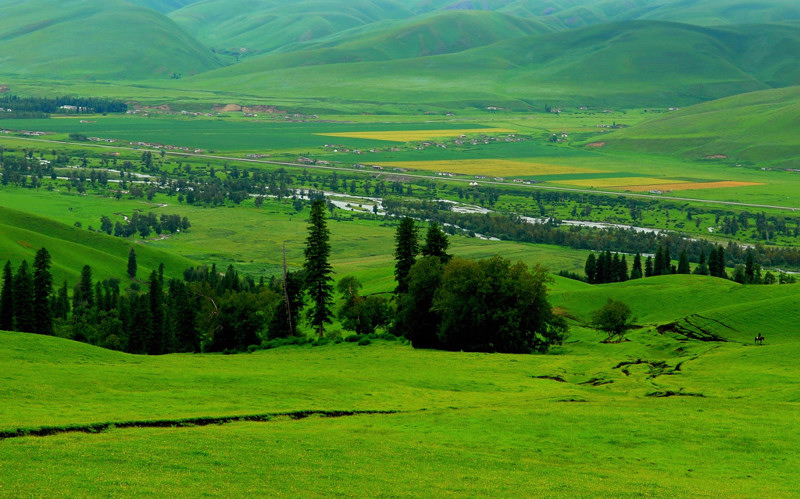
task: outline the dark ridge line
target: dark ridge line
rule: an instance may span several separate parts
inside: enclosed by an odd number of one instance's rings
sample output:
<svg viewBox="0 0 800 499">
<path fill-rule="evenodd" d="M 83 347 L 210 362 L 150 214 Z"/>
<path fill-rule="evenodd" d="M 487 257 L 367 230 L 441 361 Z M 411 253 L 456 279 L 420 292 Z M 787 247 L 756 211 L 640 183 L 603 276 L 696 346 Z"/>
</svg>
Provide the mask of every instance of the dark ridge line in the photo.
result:
<svg viewBox="0 0 800 499">
<path fill-rule="evenodd" d="M 31 437 L 46 437 L 60 434 L 75 433 L 95 434 L 114 429 L 141 428 L 179 428 L 228 424 L 238 422 L 268 422 L 281 417 L 287 417 L 293 420 L 300 420 L 315 416 L 319 416 L 327 418 L 336 418 L 363 415 L 386 415 L 397 414 L 402 411 L 362 410 L 344 411 L 307 410 L 309 411 L 297 411 L 251 415 L 219 417 L 201 417 L 170 420 L 151 420 L 99 423 L 70 426 L 51 426 L 31 428 L 19 428 L 15 430 L 0 431 L 0 441 L 16 438 Z"/>
</svg>

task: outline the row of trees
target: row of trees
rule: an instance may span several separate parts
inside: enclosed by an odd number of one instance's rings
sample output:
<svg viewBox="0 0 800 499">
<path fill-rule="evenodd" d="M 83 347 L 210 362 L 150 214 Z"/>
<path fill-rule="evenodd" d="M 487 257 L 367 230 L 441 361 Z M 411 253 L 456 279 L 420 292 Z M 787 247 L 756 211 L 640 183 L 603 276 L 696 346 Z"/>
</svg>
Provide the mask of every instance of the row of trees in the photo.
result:
<svg viewBox="0 0 800 499">
<path fill-rule="evenodd" d="M 130 217 L 126 217 L 126 223 L 118 221 L 114 223 L 109 217 L 105 215 L 101 216 L 100 223 L 100 230 L 109 235 L 113 235 L 119 237 L 130 237 L 138 234 L 143 238 L 147 237 L 153 232 L 157 234 L 168 233 L 173 234 L 177 232 L 186 231 L 192 226 L 186 216 L 182 217 L 176 214 L 161 214 L 158 218 L 155 213 L 149 212 L 145 214 L 136 211 Z"/>
<path fill-rule="evenodd" d="M 621 255 L 607 251 L 596 256 L 593 252 L 587 258 L 584 269 L 586 281 L 591 284 L 599 284 L 624 281 L 638 278 L 672 274 L 695 274 L 730 279 L 743 284 L 759 284 L 790 283 L 795 281 L 794 277 L 781 271 L 777 277 L 769 271 L 763 274 L 761 265 L 755 261 L 755 251 L 749 250 L 744 264 L 736 265 L 733 275 L 729 276 L 725 266 L 725 249 L 722 245 L 712 247 L 707 259 L 704 251 L 701 251 L 698 265 L 691 271 L 686 250 L 681 252 L 677 266 L 672 263 L 669 247 L 659 245 L 653 257 L 647 256 L 643 268 L 641 253 L 634 255 L 633 265 L 629 274 L 625 255 Z"/>
<path fill-rule="evenodd" d="M 552 244 L 584 250 L 622 252 L 630 254 L 647 253 L 660 246 L 669 249 L 670 253 L 678 255 L 685 251 L 688 262 L 699 263 L 702 254 L 708 256 L 717 245 L 707 240 L 689 238 L 674 232 L 651 233 L 619 228 L 598 229 L 574 226 L 564 227 L 554 220 L 543 223 L 530 223 L 515 215 L 495 213 L 482 214 L 453 212 L 447 203 L 428 201 L 395 201 L 383 202 L 388 214 L 400 217 L 410 217 L 435 221 L 443 226 L 457 228 L 470 234 L 480 234 L 506 240 L 535 243 Z M 746 263 L 747 254 L 750 249 L 762 266 L 800 268 L 800 247 L 782 247 L 768 246 L 758 243 L 749 248 L 730 241 L 724 247 L 725 267 L 732 267 Z"/>
<path fill-rule="evenodd" d="M 51 256 L 45 248 L 41 248 L 35 255 L 32 270 L 26 259 L 22 261 L 15 273 L 10 261 L 6 262 L 3 271 L 3 286 L 0 292 L 0 330 L 18 331 L 45 334 L 52 334 L 54 310 L 61 308 L 67 294 L 60 294 L 55 300 L 52 292 L 53 280 L 50 272 L 51 262 Z"/>
<path fill-rule="evenodd" d="M 21 97 L 10 94 L 0 95 L 0 107 L 12 109 L 13 113 L 38 113 L 49 114 L 64 113 L 75 114 L 98 113 L 125 113 L 128 109 L 127 104 L 122 101 L 104 98 L 87 98 L 66 96 L 56 97 Z"/>
</svg>

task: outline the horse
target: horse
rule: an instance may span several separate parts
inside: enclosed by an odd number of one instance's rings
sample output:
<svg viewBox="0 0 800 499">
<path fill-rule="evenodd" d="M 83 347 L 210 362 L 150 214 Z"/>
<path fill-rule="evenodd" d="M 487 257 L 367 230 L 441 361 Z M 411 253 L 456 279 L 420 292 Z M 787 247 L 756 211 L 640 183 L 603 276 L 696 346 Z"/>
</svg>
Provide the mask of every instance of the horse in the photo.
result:
<svg viewBox="0 0 800 499">
<path fill-rule="evenodd" d="M 754 340 L 756 344 L 763 345 L 763 341 L 766 339 L 760 334 L 762 333 L 758 333 Z"/>
</svg>

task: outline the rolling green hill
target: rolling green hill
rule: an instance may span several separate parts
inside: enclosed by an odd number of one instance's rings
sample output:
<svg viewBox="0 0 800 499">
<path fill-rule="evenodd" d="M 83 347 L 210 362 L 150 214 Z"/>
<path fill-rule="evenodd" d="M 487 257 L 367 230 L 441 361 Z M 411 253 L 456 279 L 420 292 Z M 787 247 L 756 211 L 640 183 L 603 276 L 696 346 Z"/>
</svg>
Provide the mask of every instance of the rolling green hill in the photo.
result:
<svg viewBox="0 0 800 499">
<path fill-rule="evenodd" d="M 219 48 L 244 48 L 263 52 L 294 43 L 310 41 L 352 28 L 388 20 L 412 20 L 416 16 L 439 12 L 496 12 L 540 22 L 557 29 L 568 29 L 618 21 L 649 19 L 703 25 L 714 25 L 775 22 L 800 19 L 800 6 L 791 0 L 767 0 L 756 2 L 745 0 L 715 0 L 700 2 L 677 2 L 670 0 L 551 0 L 544 2 L 537 0 L 419 0 L 408 2 L 392 0 L 363 0 L 339 3 L 329 0 L 307 0 L 289 3 L 273 0 L 241 1 L 199 0 L 137 0 L 139 2 L 169 13 L 174 20 L 212 46 Z M 188 4 L 182 9 L 172 12 L 175 4 Z"/>
<path fill-rule="evenodd" d="M 385 61 L 423 57 L 459 52 L 492 44 L 502 40 L 549 32 L 549 28 L 539 23 L 493 12 L 450 11 L 421 17 L 413 20 L 387 23 L 376 23 L 363 28 L 350 30 L 317 42 L 304 44 L 301 50 L 283 52 L 258 58 L 260 66 L 284 69 L 293 67 L 345 63 Z"/>
<path fill-rule="evenodd" d="M 171 18 L 206 44 L 217 49 L 231 49 L 246 52 L 265 52 L 277 49 L 288 44 L 313 40 L 351 28 L 389 19 L 409 18 L 413 15 L 402 3 L 394 0 L 361 0 L 342 2 L 331 0 L 309 0 L 298 2 L 286 2 L 278 0 L 200 0 L 170 14 Z"/>
<path fill-rule="evenodd" d="M 326 61 L 324 57 L 337 52 L 314 52 L 314 67 L 296 67 L 298 60 L 265 56 L 201 75 L 187 83 L 202 89 L 247 88 L 277 96 L 364 100 L 406 104 L 496 106 L 524 108 L 546 104 L 634 107 L 655 106 L 681 106 L 741 93 L 800 83 L 800 73 L 791 63 L 795 53 L 800 53 L 800 34 L 789 26 L 770 25 L 718 28 L 706 28 L 674 23 L 636 21 L 603 25 L 555 33 L 515 38 L 487 46 L 450 54 L 372 63 L 341 63 L 337 56 Z"/>
<path fill-rule="evenodd" d="M 128 0 L 130 3 L 153 9 L 164 13 L 168 13 L 188 5 L 196 2 L 198 0 Z"/>
<path fill-rule="evenodd" d="M 64 1 L 46 0 L 6 1 L 3 6 L 4 23 L 0 27 L 0 65 L 3 74 L 81 79 L 129 79 L 166 78 L 176 73 L 187 76 L 221 66 L 212 53 L 185 31 L 160 13 L 148 8 L 138 7 L 121 0 L 68 0 Z"/>
<path fill-rule="evenodd" d="M 642 152 L 677 155 L 690 159 L 701 159 L 713 156 L 728 161 L 768 167 L 800 168 L 800 136 L 797 132 L 800 127 L 800 87 L 789 87 L 739 95 L 694 106 L 664 115 L 603 137 L 609 150 L 632 150 Z"/>
<path fill-rule="evenodd" d="M 54 281 L 58 287 L 65 279 L 71 284 L 76 284 L 83 265 L 91 265 L 95 281 L 110 278 L 123 278 L 126 274 L 128 253 L 132 245 L 135 249 L 139 268 L 138 277 L 144 279 L 163 262 L 167 275 L 177 277 L 182 275 L 183 270 L 196 264 L 188 259 L 126 240 L 69 226 L 44 217 L 7 208 L 0 206 L 0 253 L 3 264 L 10 259 L 15 270 L 23 259 L 27 259 L 30 265 L 37 250 L 42 247 L 47 248 L 52 258 Z"/>
</svg>

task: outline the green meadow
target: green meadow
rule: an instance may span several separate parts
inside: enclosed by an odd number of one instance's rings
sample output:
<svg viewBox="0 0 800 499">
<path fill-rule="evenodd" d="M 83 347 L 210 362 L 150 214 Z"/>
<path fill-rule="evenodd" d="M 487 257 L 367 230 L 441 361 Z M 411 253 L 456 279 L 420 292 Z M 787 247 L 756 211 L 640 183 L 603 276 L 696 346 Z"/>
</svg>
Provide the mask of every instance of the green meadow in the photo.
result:
<svg viewBox="0 0 800 499">
<path fill-rule="evenodd" d="M 554 284 L 553 301 L 575 317 L 569 340 L 549 354 L 529 356 L 421 351 L 397 342 L 378 341 L 365 347 L 349 343 L 284 348 L 234 356 L 214 355 L 132 356 L 58 339 L 14 333 L 0 333 L 0 351 L 6 360 L 0 372 L 8 388 L 0 393 L 0 431 L 79 427 L 96 423 L 118 424 L 97 434 L 71 433 L 0 440 L 0 483 L 4 494 L 28 497 L 56 487 L 70 495 L 105 494 L 112 486 L 129 494 L 233 494 L 460 495 L 639 496 L 644 495 L 789 497 L 795 494 L 797 399 L 794 383 L 798 351 L 796 290 L 786 285 L 783 299 L 768 300 L 767 287 L 744 287 L 717 280 L 674 276 L 630 285 L 585 286 L 567 291 Z M 602 334 L 580 326 L 580 317 L 607 296 L 629 299 L 643 326 L 622 343 L 601 344 Z M 728 341 L 707 343 L 656 330 L 654 325 L 678 319 L 690 312 L 709 317 L 708 327 Z M 279 415 L 296 411 L 388 411 L 397 413 L 299 419 Z M 258 415 L 266 421 L 205 426 L 181 420 Z M 763 330 L 768 344 L 751 346 L 753 329 Z M 162 428 L 121 427 L 127 423 L 161 421 Z M 784 317 L 770 329 L 761 329 L 763 315 Z M 642 286 L 654 286 L 656 293 L 642 293 Z M 725 312 L 727 306 L 740 311 L 734 316 Z M 693 303 L 677 308 L 669 301 Z M 45 462 L 49 473 L 38 472 Z"/>
</svg>

